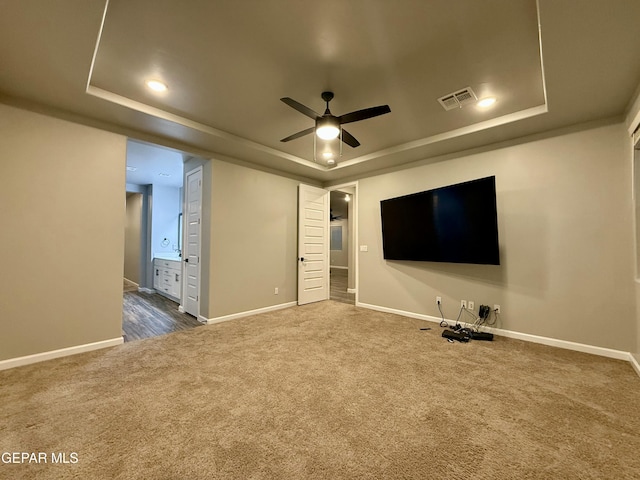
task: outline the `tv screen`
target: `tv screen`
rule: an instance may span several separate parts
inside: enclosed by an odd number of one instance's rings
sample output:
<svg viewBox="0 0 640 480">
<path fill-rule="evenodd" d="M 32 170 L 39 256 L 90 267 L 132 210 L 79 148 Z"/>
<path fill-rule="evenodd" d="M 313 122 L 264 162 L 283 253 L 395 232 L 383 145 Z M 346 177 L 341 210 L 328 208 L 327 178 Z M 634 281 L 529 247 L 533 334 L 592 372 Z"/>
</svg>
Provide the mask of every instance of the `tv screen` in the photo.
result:
<svg viewBox="0 0 640 480">
<path fill-rule="evenodd" d="M 388 260 L 405 260 L 500 265 L 495 184 L 495 176 L 484 178 L 381 201 L 382 233 L 384 258 Z"/>
</svg>

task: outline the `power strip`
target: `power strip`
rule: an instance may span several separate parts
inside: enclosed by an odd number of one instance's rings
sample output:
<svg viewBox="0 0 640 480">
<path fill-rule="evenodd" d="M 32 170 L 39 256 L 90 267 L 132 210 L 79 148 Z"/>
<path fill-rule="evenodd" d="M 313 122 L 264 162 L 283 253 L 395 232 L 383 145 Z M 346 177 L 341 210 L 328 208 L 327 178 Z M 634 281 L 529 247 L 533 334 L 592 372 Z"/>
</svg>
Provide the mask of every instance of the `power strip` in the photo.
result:
<svg viewBox="0 0 640 480">
<path fill-rule="evenodd" d="M 464 334 L 460 333 L 450 330 L 444 330 L 442 333 L 442 337 L 453 340 L 456 340 L 462 342 L 468 342 L 470 338 L 469 336 Z"/>
<path fill-rule="evenodd" d="M 482 332 L 473 332 L 470 337 L 474 340 L 478 340 L 493 341 L 493 339 L 494 335 L 492 333 Z"/>
</svg>

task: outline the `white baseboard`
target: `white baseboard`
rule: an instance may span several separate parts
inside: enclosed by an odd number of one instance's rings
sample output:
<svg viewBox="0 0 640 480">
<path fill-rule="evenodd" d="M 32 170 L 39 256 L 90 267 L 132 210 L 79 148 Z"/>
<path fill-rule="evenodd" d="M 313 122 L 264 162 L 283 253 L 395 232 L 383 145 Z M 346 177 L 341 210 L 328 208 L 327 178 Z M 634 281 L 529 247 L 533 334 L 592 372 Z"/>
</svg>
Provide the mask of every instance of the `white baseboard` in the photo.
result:
<svg viewBox="0 0 640 480">
<path fill-rule="evenodd" d="M 636 371 L 640 376 L 640 366 L 632 354 L 628 352 L 562 340 L 506 330 L 487 327 L 482 330 L 493 333 L 496 335 L 565 349 L 583 352 L 610 358 L 629 361 Z M 356 306 L 387 313 L 391 313 L 427 321 L 439 323 L 442 321 L 442 317 L 437 317 L 385 307 L 358 302 Z M 454 324 L 456 320 L 444 319 L 447 323 Z"/>
<path fill-rule="evenodd" d="M 637 355 L 630 354 L 630 360 L 629 360 L 632 366 L 638 375 L 640 376 L 640 364 L 637 357 L 639 356 Z"/>
<path fill-rule="evenodd" d="M 287 308 L 298 305 L 296 301 L 292 302 L 270 306 L 248 311 L 217 317 L 212 318 L 210 319 L 200 316 L 199 319 L 201 321 L 208 324 L 214 324 L 232 320 L 248 316 L 269 312 Z"/>
<path fill-rule="evenodd" d="M 390 313 L 412 318 L 433 322 L 439 323 L 443 320 L 439 317 L 435 317 L 431 316 L 392 308 L 369 304 L 358 302 L 355 306 L 373 310 L 380 311 L 386 313 Z"/>
<path fill-rule="evenodd" d="M 107 340 L 71 347 L 20 357 L 0 361 L 0 370 L 8 369 L 31 364 L 53 359 L 68 356 L 123 344 L 124 340 L 122 336 L 114 339 Z"/>
<path fill-rule="evenodd" d="M 347 291 L 347 293 L 354 294 L 356 293 L 356 289 L 354 288 L 348 288 Z"/>
<path fill-rule="evenodd" d="M 630 361 L 631 354 L 628 352 L 585 344 L 534 335 L 494 328 L 486 327 L 483 330 L 497 335 L 555 347 L 587 353 L 615 359 Z"/>
<path fill-rule="evenodd" d="M 138 290 L 140 292 L 152 294 L 157 292 L 153 289 L 144 287 L 139 287 Z"/>
<path fill-rule="evenodd" d="M 125 282 L 126 282 L 132 286 L 138 287 L 139 289 L 139 284 L 126 278 L 127 277 L 123 277 Z"/>
<path fill-rule="evenodd" d="M 348 267 L 346 266 L 342 266 L 330 265 L 330 269 L 331 268 L 335 269 L 348 270 Z"/>
</svg>

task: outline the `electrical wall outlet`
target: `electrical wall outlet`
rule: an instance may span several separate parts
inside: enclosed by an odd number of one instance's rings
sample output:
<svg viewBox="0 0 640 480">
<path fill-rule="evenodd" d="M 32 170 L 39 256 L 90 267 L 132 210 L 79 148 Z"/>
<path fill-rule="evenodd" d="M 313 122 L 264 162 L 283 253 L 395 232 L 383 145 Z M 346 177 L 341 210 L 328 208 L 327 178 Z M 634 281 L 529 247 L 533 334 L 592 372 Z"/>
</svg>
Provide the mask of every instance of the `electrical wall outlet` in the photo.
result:
<svg viewBox="0 0 640 480">
<path fill-rule="evenodd" d="M 278 295 L 279 294 L 279 290 L 278 287 L 275 287 L 274 292 L 275 295 Z"/>
<path fill-rule="evenodd" d="M 472 311 L 474 310 L 474 301 L 469 301 L 468 304 L 468 309 Z"/>
<path fill-rule="evenodd" d="M 499 304 L 494 304 L 493 309 L 497 314 L 501 313 L 501 308 Z"/>
<path fill-rule="evenodd" d="M 440 296 L 436 296 L 436 305 L 441 305 L 442 303 L 442 298 Z"/>
<path fill-rule="evenodd" d="M 465 308 L 467 308 L 467 301 L 465 300 L 461 300 L 461 308 L 467 309 Z"/>
</svg>

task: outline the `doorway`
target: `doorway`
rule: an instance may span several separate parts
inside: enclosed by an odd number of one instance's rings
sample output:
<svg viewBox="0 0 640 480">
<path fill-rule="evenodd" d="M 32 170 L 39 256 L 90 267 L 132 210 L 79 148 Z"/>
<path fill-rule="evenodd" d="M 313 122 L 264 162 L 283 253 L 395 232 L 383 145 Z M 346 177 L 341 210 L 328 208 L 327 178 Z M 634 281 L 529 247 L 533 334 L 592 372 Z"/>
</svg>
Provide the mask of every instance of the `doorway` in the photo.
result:
<svg viewBox="0 0 640 480">
<path fill-rule="evenodd" d="M 125 255 L 123 299 L 123 339 L 128 341 L 151 337 L 201 325 L 198 320 L 180 310 L 183 271 L 182 250 L 183 246 L 182 237 L 183 183 L 185 155 L 181 152 L 155 145 L 129 140 L 127 144 Z"/>
<path fill-rule="evenodd" d="M 355 221 L 357 196 L 357 183 L 334 187 L 330 188 L 330 244 L 329 255 L 330 273 L 329 277 L 330 287 L 330 299 L 339 302 L 355 305 L 357 292 L 356 281 L 357 277 L 356 254 L 355 249 L 357 242 L 357 222 Z"/>
<path fill-rule="evenodd" d="M 298 190 L 298 305 L 330 299 L 354 305 L 358 305 L 358 260 L 355 249 L 358 242 L 357 214 L 358 190 L 357 182 L 330 187 L 326 189 L 300 184 Z M 330 198 L 333 192 L 335 213 L 332 211 Z M 334 249 L 333 265 L 338 268 L 331 268 L 331 249 Z M 330 294 L 333 288 L 334 295 Z"/>
</svg>

